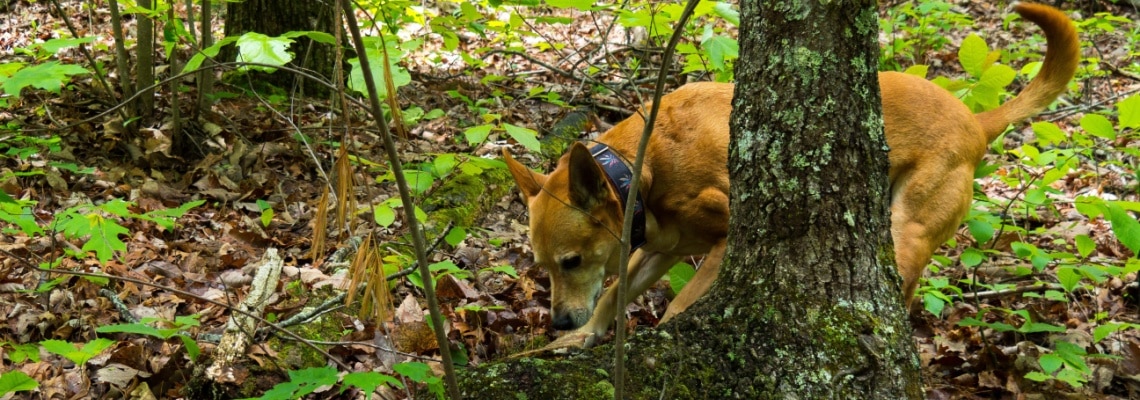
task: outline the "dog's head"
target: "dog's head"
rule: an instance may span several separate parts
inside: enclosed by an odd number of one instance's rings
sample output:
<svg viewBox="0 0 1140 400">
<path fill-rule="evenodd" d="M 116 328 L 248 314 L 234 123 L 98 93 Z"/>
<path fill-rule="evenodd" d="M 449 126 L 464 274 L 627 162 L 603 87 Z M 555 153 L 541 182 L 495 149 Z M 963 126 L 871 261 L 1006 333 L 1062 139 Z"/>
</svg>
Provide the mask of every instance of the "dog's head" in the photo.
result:
<svg viewBox="0 0 1140 400">
<path fill-rule="evenodd" d="M 547 269 L 551 278 L 553 328 L 558 329 L 573 329 L 583 325 L 590 319 L 608 273 L 616 275 L 620 254 L 621 211 L 619 198 L 608 186 L 605 174 L 584 145 L 575 142 L 553 172 L 545 175 L 532 171 L 512 158 L 505 150 L 503 156 L 519 188 L 526 198 L 530 216 L 530 239 L 537 263 Z"/>
</svg>

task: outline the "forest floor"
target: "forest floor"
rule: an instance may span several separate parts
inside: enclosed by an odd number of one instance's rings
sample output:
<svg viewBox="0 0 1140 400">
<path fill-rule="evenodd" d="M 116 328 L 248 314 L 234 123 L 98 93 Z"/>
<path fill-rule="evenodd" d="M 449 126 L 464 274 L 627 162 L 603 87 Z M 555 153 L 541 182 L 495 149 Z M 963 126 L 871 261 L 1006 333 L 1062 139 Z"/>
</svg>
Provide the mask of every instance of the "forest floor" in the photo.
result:
<svg viewBox="0 0 1140 400">
<path fill-rule="evenodd" d="M 0 220 L 0 312 L 9 322 L 0 326 L 0 371 L 20 370 L 40 383 L 36 398 L 119 397 L 147 385 L 161 398 L 180 397 L 199 364 L 189 363 L 184 342 L 137 335 L 96 333 L 96 328 L 147 316 L 169 321 L 196 314 L 196 324 L 177 325 L 195 338 L 208 358 L 234 312 L 220 305 L 241 303 L 268 248 L 277 248 L 285 266 L 265 313 L 280 322 L 303 313 L 311 318 L 285 326 L 313 340 L 354 370 L 391 372 L 399 362 L 439 360 L 440 353 L 427 323 L 422 283 L 405 273 L 391 280 L 380 314 L 361 314 L 359 305 L 315 309 L 354 282 L 341 251 L 370 236 L 381 250 L 385 274 L 398 273 L 411 265 L 411 244 L 402 215 L 386 219 L 373 207 L 398 197 L 383 162 L 383 149 L 368 120 L 339 120 L 328 100 L 292 97 L 284 90 L 255 94 L 247 77 L 229 71 L 219 85 L 230 94 L 216 103 L 209 114 L 179 124 L 195 150 L 172 154 L 171 90 L 160 87 L 155 123 L 134 130 L 104 113 L 112 104 L 90 76 L 80 77 L 60 94 L 27 91 L 0 110 L 0 124 L 61 139 L 49 154 L 20 154 L 0 136 L 0 190 L 13 198 L 36 201 L 29 209 L 44 231 L 37 234 Z M 1140 398 L 1140 295 L 1134 271 L 1083 283 L 1079 289 L 1061 292 L 1055 285 L 1058 259 L 1039 269 L 1019 253 L 1018 242 L 1030 243 L 1043 252 L 1073 251 L 1078 234 L 1094 239 L 1090 262 L 1125 268 L 1135 265 L 1135 255 L 1115 237 L 1108 221 L 1078 213 L 1073 199 L 1082 195 L 1138 202 L 1137 155 L 1102 151 L 1102 159 L 1080 158 L 1049 195 L 1059 200 L 1032 213 L 1017 232 L 999 232 L 980 266 L 969 269 L 957 261 L 976 242 L 964 224 L 957 239 L 940 250 L 925 291 L 943 282 L 965 289 L 972 280 L 1008 285 L 957 298 L 936 315 L 918 306 L 911 317 L 929 399 L 1016 398 Z M 596 113 L 583 138 L 626 117 L 649 95 L 651 84 L 622 84 L 649 76 L 620 71 L 595 81 L 583 81 L 582 64 L 605 31 L 611 43 L 632 48 L 638 32 L 609 30 L 590 12 L 565 12 L 574 22 L 537 26 L 543 41 L 566 44 L 564 52 L 514 52 L 491 36 L 463 35 L 460 50 L 480 54 L 484 65 L 474 69 L 464 57 L 439 58 L 441 42 L 432 38 L 404 60 L 413 82 L 400 89 L 399 103 L 443 113 L 408 122 L 408 137 L 396 144 L 405 162 L 427 172 L 446 153 L 463 160 L 495 157 L 505 147 L 522 156 L 525 149 L 499 129 L 475 147 L 465 139 L 469 127 L 496 121 L 547 133 L 579 108 Z M 470 222 L 430 219 L 428 231 L 440 299 L 454 353 L 464 364 L 479 364 L 541 346 L 558 335 L 551 327 L 549 277 L 534 265 L 527 238 L 527 213 L 510 181 L 464 181 L 458 171 L 433 177 L 416 200 L 435 205 L 445 185 L 479 186 L 481 195 L 459 201 L 485 203 Z M 1056 122 L 1066 133 L 1080 128 L 1082 116 L 1140 91 L 1137 55 L 1130 46 L 1140 15 L 1134 7 L 1103 2 L 1064 2 L 1086 19 L 1098 11 L 1126 18 L 1112 29 L 1086 35 L 1084 70 L 1064 102 L 1034 119 Z M 937 33 L 946 41 L 893 60 L 903 67 L 919 62 L 931 66 L 927 76 L 963 77 L 956 50 L 969 33 L 979 34 L 994 48 L 1026 38 L 1031 32 L 1005 30 L 1007 9 L 987 1 L 960 1 L 951 9 L 973 22 Z M 51 2 L 14 1 L 0 20 L 0 55 L 6 60 L 42 62 L 23 50 L 47 39 L 71 37 Z M 262 391 L 289 379 L 285 372 L 327 363 L 281 335 L 267 331 L 245 354 L 250 365 L 239 370 Z M 103 204 L 127 199 L 122 216 L 86 208 L 84 219 L 112 218 L 129 232 L 103 239 L 125 245 L 104 263 L 92 256 L 86 244 L 52 223 L 79 204 Z M 320 195 L 330 188 L 338 147 L 349 144 L 356 161 L 350 198 L 357 204 L 343 228 L 317 241 L 317 221 L 334 225 L 320 210 L 333 207 Z M 113 68 L 110 14 L 68 1 L 68 14 L 83 36 L 94 35 L 93 52 L 115 79 L 126 74 Z M 1026 166 L 1010 154 L 987 156 L 996 172 L 977 180 L 980 199 L 1016 199 L 1025 192 L 1000 178 Z M 627 308 L 631 329 L 647 329 L 659 322 L 674 288 L 663 280 Z M 80 344 L 99 337 L 114 338 L 112 347 L 79 366 L 55 354 L 20 346 L 54 340 Z M 1081 378 L 1031 380 L 1058 341 L 1074 344 L 1088 354 L 1062 361 Z M 206 200 L 179 217 L 175 228 L 138 216 L 180 206 L 195 200 Z M 44 273 L 37 266 L 59 258 L 56 268 L 131 278 L 148 284 Z M 1010 150 L 1033 140 L 1029 124 L 1021 124 L 1000 145 Z M 1113 142 L 1113 149 L 1139 147 L 1135 130 Z M 182 91 L 181 116 L 192 115 L 193 90 Z M 523 156 L 533 167 L 549 171 L 551 157 Z M 85 63 L 82 54 L 70 49 L 57 56 L 63 62 Z M 904 1 L 882 6 L 884 19 L 896 18 Z M 403 399 L 410 392 L 388 389 L 383 395 Z M 1028 330 L 1029 322 L 1048 324 L 1058 329 Z M 595 94 L 600 84 L 619 94 Z M 886 47 L 895 37 L 884 32 L 880 40 Z M 983 314 L 982 325 L 962 323 Z M 1040 55 L 1043 40 L 1026 52 Z M 1006 61 L 1017 70 L 1025 60 Z"/>
</svg>

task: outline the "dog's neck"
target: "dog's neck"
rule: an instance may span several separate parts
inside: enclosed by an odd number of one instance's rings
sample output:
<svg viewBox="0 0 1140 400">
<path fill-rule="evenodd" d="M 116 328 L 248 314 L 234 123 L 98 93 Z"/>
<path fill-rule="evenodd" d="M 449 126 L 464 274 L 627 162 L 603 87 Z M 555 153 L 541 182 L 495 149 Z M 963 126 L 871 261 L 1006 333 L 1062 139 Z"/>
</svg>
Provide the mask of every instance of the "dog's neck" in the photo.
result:
<svg viewBox="0 0 1140 400">
<path fill-rule="evenodd" d="M 633 173 L 629 164 L 625 158 L 604 143 L 597 142 L 590 150 L 591 155 L 602 168 L 612 189 L 616 191 L 621 203 L 623 212 L 625 209 L 633 177 Z M 646 231 L 646 218 L 642 196 L 638 192 L 634 208 L 634 217 L 630 240 L 631 247 L 630 251 L 636 250 L 647 242 Z"/>
</svg>

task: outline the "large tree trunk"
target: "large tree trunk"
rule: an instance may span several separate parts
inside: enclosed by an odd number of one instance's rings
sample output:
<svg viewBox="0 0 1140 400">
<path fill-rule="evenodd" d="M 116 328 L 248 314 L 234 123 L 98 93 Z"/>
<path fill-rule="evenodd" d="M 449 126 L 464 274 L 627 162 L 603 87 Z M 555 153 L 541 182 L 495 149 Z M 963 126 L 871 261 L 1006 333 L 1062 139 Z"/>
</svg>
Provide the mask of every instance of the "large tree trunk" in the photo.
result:
<svg viewBox="0 0 1140 400">
<path fill-rule="evenodd" d="M 329 2 L 305 0 L 244 0 L 240 2 L 230 2 L 226 4 L 225 36 L 238 36 L 247 32 L 256 32 L 271 36 L 277 36 L 290 31 L 318 31 L 331 33 L 334 25 L 332 9 Z M 296 57 L 291 65 L 305 69 L 331 80 L 335 54 L 333 46 L 312 41 L 306 38 L 297 38 L 290 49 Z M 266 81 L 283 88 L 292 89 L 294 84 L 305 95 L 320 96 L 328 92 L 328 88 L 284 72 L 279 71 L 257 79 Z M 221 60 L 233 61 L 235 54 L 232 46 L 221 53 Z"/>
<path fill-rule="evenodd" d="M 729 244 L 721 275 L 705 297 L 665 326 L 634 336 L 629 344 L 627 398 L 643 399 L 728 398 L 833 398 L 894 399 L 923 397 L 918 363 L 900 290 L 889 233 L 887 159 L 877 80 L 877 19 L 874 1 L 842 2 L 810 0 L 788 2 L 748 0 L 742 1 L 741 56 L 736 66 L 737 79 L 729 154 L 731 193 Z M 604 345 L 563 361 L 526 360 L 483 366 L 464 374 L 461 387 L 468 398 L 512 398 L 514 392 L 526 392 L 529 398 L 604 398 L 613 388 L 608 382 L 612 347 Z"/>
</svg>

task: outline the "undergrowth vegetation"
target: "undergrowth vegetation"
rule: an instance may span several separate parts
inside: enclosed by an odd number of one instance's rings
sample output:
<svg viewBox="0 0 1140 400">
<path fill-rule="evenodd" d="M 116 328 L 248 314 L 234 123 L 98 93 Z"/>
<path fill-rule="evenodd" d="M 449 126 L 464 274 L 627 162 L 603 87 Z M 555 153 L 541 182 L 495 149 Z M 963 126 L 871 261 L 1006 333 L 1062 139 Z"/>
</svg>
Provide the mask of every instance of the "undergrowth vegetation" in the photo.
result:
<svg viewBox="0 0 1140 400">
<path fill-rule="evenodd" d="M 21 37 L 0 62 L 0 265 L 2 310 L 18 323 L 0 329 L 0 394 L 51 396 L 51 386 L 79 376 L 94 386 L 70 389 L 69 395 L 116 396 L 147 384 L 173 394 L 196 390 L 160 365 L 123 362 L 122 357 L 157 357 L 186 372 L 209 363 L 230 313 L 219 311 L 242 301 L 249 280 L 225 271 L 247 269 L 266 247 L 287 247 L 286 264 L 295 270 L 264 319 L 285 329 L 325 317 L 343 330 L 302 339 L 354 363 L 354 370 L 327 360 L 296 362 L 267 350 L 250 354 L 278 377 L 227 393 L 272 400 L 355 391 L 410 398 L 418 390 L 446 397 L 438 356 L 446 351 L 460 368 L 540 346 L 550 337 L 548 278 L 531 263 L 521 211 L 497 151 L 516 146 L 544 166 L 559 156 L 558 124 L 588 106 L 613 123 L 648 99 L 647 86 L 660 72 L 660 48 L 674 30 L 681 3 L 508 0 L 423 2 L 358 1 L 365 36 L 363 51 L 344 46 L 346 76 L 332 99 L 293 99 L 288 88 L 260 88 L 256 74 L 292 74 L 300 40 L 333 45 L 346 42 L 343 35 L 299 29 L 276 37 L 255 32 L 223 37 L 206 46 L 196 26 L 201 4 L 121 1 L 122 13 L 158 24 L 159 79 L 134 86 L 158 86 L 162 105 L 153 120 L 142 115 L 120 82 L 133 77 L 115 44 L 136 45 L 137 36 L 109 25 L 108 1 L 67 6 L 91 18 L 23 21 L 14 15 L 45 15 L 57 3 L 17 2 L 0 30 Z M 1109 2 L 1111 7 L 1073 11 L 1085 54 L 1068 94 L 1031 123 L 1015 126 L 993 144 L 976 177 L 975 201 L 959 235 L 937 254 L 918 293 L 922 307 L 913 314 L 929 395 L 1056 393 L 1126 397 L 1140 392 L 1139 258 L 1140 250 L 1140 67 L 1135 7 Z M 931 79 L 976 111 L 992 110 L 1023 87 L 1038 71 L 1045 43 L 1033 26 L 987 2 L 920 0 L 885 4 L 880 13 L 881 67 Z M 702 1 L 684 33 L 671 83 L 700 80 L 732 81 L 739 8 L 732 2 Z M 398 134 L 402 180 L 382 156 L 366 107 L 365 72 L 377 77 L 383 116 Z M 632 307 L 631 316 L 645 326 L 657 322 L 669 295 L 682 289 L 700 258 L 673 267 L 667 281 Z M 435 343 L 422 303 L 425 284 L 439 290 L 449 344 Z M 420 277 L 408 227 L 410 218 L 426 222 L 431 276 Z M 234 47 L 241 63 L 218 66 L 212 59 Z M 202 68 L 222 79 L 217 88 L 199 89 Z M 108 368 L 130 369 L 130 378 L 94 377 Z M 395 190 L 404 180 L 416 204 L 405 204 Z M 277 332 L 246 332 L 255 342 Z M 573 141 L 592 122 L 570 128 Z M 197 110 L 194 96 L 203 96 L 211 106 Z M 373 61 L 364 72 L 359 55 Z"/>
</svg>

